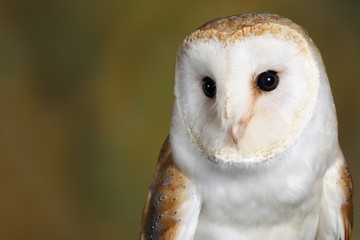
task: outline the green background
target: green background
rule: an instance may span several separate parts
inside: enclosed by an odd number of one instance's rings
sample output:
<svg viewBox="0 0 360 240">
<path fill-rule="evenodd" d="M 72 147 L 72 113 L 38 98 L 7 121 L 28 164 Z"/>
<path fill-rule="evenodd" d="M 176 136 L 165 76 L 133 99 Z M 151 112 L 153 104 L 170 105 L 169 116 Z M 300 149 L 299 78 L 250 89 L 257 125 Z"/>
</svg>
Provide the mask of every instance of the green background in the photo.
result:
<svg viewBox="0 0 360 240">
<path fill-rule="evenodd" d="M 360 185 L 359 169 L 360 143 L 360 77 L 360 6 L 359 1 L 311 0 L 234 1 L 229 0 L 213 1 L 170 1 L 74 0 L 70 1 L 52 0 L 1 0 L 0 5 L 0 239 L 136 239 L 138 235 L 140 218 L 160 147 L 168 132 L 173 102 L 173 87 L 175 56 L 179 44 L 187 34 L 205 22 L 216 17 L 249 12 L 272 12 L 288 17 L 306 28 L 322 53 L 332 87 L 338 113 L 340 142 L 353 176 L 355 187 L 355 214 L 360 212 L 357 193 Z M 356 218 L 353 239 L 360 239 Z"/>
</svg>

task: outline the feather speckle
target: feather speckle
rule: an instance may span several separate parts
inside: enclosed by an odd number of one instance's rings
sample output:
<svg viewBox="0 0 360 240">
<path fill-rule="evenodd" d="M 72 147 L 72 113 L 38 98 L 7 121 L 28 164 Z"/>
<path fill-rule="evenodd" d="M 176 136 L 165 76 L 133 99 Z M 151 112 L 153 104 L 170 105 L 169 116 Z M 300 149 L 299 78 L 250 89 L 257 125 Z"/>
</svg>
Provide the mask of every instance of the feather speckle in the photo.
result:
<svg viewBox="0 0 360 240">
<path fill-rule="evenodd" d="M 155 172 L 154 180 L 150 188 L 149 196 L 146 204 L 144 210 L 142 222 L 142 234 L 141 232 L 142 239 L 172 239 L 168 236 L 175 234 L 183 214 L 181 206 L 186 198 L 189 194 L 186 189 L 189 179 L 187 176 L 182 173 L 174 163 L 172 159 L 171 151 L 168 138 L 167 138 L 160 153 L 157 168 L 159 171 Z"/>
</svg>

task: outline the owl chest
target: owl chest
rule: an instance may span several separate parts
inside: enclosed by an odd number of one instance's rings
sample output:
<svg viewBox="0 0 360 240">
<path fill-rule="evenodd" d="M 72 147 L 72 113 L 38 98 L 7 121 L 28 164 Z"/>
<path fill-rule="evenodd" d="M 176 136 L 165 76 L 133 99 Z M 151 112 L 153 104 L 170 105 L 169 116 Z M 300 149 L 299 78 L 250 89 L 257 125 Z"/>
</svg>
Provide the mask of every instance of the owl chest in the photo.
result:
<svg viewBox="0 0 360 240">
<path fill-rule="evenodd" d="M 249 179 L 242 179 L 235 181 L 223 179 L 218 183 L 209 181 L 208 185 L 204 185 L 198 189 L 201 196 L 202 205 L 195 239 L 199 240 L 204 239 L 283 239 L 284 233 L 286 233 L 287 239 L 308 239 L 315 235 L 316 228 L 316 224 L 319 212 L 317 205 L 316 196 L 313 194 L 314 190 L 309 186 L 297 187 L 308 183 L 304 182 L 297 182 L 284 176 L 282 178 L 276 177 L 253 180 Z"/>
</svg>

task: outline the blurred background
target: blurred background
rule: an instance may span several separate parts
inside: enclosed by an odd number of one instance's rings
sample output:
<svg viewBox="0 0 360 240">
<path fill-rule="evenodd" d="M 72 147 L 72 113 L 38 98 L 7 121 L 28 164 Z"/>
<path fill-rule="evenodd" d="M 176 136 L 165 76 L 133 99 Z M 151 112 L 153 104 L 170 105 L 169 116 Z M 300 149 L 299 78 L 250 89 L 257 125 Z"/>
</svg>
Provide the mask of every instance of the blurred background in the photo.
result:
<svg viewBox="0 0 360 240">
<path fill-rule="evenodd" d="M 340 142 L 353 176 L 356 193 L 360 187 L 359 164 L 360 152 L 360 79 L 357 73 L 360 67 L 360 2 L 355 0 L 304 1 L 288 0 L 257 0 L 185 1 L 75 0 L 70 1 L 58 0 L 0 0 L 0 239 L 137 239 L 141 214 L 160 148 L 168 132 L 172 109 L 174 69 L 176 51 L 184 36 L 205 22 L 216 17 L 249 12 L 272 12 L 288 17 L 306 28 L 322 53 L 331 83 L 338 113 Z M 360 232 L 356 217 L 353 239 L 360 239 Z M 355 194 L 355 212 L 360 214 L 359 196 Z"/>
</svg>

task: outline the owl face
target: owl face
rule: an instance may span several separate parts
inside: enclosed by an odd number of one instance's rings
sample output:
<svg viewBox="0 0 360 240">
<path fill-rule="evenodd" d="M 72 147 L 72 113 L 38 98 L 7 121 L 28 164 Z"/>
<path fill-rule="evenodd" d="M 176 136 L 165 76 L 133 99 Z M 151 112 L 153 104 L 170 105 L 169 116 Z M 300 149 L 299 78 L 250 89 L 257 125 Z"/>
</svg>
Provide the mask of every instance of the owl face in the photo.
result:
<svg viewBox="0 0 360 240">
<path fill-rule="evenodd" d="M 291 28 L 276 21 L 272 22 L 262 23 L 261 19 L 248 25 L 243 22 L 238 26 L 234 20 L 229 30 L 229 23 L 221 23 L 212 22 L 191 33 L 184 41 L 178 53 L 175 88 L 176 102 L 178 110 L 189 135 L 197 149 L 204 154 L 207 159 L 218 162 L 259 162 L 264 161 L 282 152 L 294 143 L 301 134 L 313 114 L 320 81 L 320 75 L 315 59 L 320 57 L 314 45 L 305 33 L 297 26 Z"/>
</svg>

